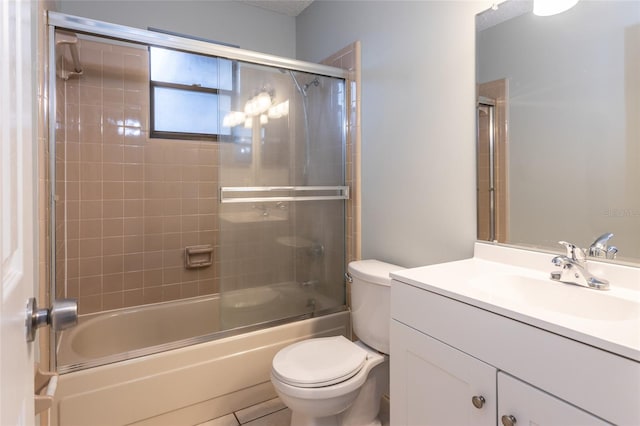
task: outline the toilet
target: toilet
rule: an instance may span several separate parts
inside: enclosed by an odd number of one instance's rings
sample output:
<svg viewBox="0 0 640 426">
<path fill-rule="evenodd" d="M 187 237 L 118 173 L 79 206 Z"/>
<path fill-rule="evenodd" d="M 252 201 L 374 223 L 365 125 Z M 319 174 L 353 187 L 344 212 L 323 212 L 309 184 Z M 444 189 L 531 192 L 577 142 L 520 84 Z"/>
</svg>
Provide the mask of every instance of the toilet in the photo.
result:
<svg viewBox="0 0 640 426">
<path fill-rule="evenodd" d="M 292 411 L 291 426 L 377 426 L 381 424 L 378 416 L 381 396 L 389 390 L 389 368 L 390 282 L 389 273 L 403 269 L 399 266 L 375 260 L 363 260 L 349 263 L 348 270 L 351 280 L 352 322 L 354 334 L 361 340 L 353 342 L 342 336 L 315 338 L 298 342 L 281 349 L 275 356 L 272 363 L 271 380 L 279 397 Z"/>
</svg>

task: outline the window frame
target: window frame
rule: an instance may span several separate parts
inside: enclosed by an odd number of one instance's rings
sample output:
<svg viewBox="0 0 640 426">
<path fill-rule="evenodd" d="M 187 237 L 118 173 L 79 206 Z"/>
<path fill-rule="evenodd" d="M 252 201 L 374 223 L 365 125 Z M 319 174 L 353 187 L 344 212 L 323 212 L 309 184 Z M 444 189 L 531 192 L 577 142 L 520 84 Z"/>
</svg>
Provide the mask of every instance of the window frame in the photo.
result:
<svg viewBox="0 0 640 426">
<path fill-rule="evenodd" d="M 220 96 L 224 94 L 231 94 L 234 90 L 222 90 L 218 88 L 203 87 L 199 84 L 192 84 L 192 85 L 154 80 L 151 77 L 151 70 L 152 62 L 151 47 L 155 47 L 150 45 L 148 50 L 149 54 L 149 83 L 150 111 L 149 138 L 160 139 L 202 140 L 207 141 L 219 141 L 221 136 L 225 136 L 220 133 L 212 133 L 178 132 L 156 130 L 155 123 L 155 88 L 157 87 L 181 90 L 193 92 L 206 93 L 213 95 Z M 224 59 L 217 56 L 178 50 L 177 51 L 190 55 L 207 56 L 219 59 Z M 235 86 L 235 73 L 236 61 L 233 61 L 232 70 L 233 85 Z M 174 50 L 166 47 L 160 47 L 161 49 Z"/>
</svg>

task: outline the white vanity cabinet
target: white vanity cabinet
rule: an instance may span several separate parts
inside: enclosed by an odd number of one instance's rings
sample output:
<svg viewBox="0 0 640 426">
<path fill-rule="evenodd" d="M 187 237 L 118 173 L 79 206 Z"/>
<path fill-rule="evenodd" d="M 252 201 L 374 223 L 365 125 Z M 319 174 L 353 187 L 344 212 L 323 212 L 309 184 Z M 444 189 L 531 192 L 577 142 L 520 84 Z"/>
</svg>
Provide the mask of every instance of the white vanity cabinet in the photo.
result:
<svg viewBox="0 0 640 426">
<path fill-rule="evenodd" d="M 496 369 L 491 366 L 422 333 L 396 321 L 391 322 L 392 347 L 391 366 L 392 387 L 391 391 L 392 407 L 391 425 L 461 425 L 496 426 Z"/>
<path fill-rule="evenodd" d="M 561 425 L 592 426 L 609 424 L 598 418 L 589 414 L 584 411 L 527 384 L 503 372 L 498 372 L 497 386 L 498 390 L 498 422 L 504 426 L 533 425 L 545 426 L 550 425 Z"/>
<path fill-rule="evenodd" d="M 615 424 L 624 425 L 640 425 L 640 363 L 512 319 L 435 292 L 394 279 L 391 292 L 391 424 L 395 426 L 463 425 L 546 425 L 581 426 Z"/>
</svg>

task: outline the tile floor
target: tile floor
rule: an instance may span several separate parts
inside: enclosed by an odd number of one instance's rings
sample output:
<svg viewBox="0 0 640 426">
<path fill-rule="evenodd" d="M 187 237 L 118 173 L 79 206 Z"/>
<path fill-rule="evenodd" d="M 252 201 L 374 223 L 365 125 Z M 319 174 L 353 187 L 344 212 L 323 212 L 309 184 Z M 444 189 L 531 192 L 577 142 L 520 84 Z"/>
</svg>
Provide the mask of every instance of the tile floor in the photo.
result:
<svg viewBox="0 0 640 426">
<path fill-rule="evenodd" d="M 281 402 L 279 398 L 274 399 L 243 409 L 231 414 L 200 424 L 196 426 L 238 426 L 242 425 L 253 426 L 289 426 L 291 418 L 291 411 Z M 383 426 L 389 426 L 389 401 L 385 398 L 381 405 L 380 417 Z"/>
<path fill-rule="evenodd" d="M 254 426 L 289 426 L 291 417 L 291 411 L 281 402 L 279 397 L 244 409 L 222 417 L 208 421 L 196 426 L 237 426 L 241 425 Z"/>
</svg>

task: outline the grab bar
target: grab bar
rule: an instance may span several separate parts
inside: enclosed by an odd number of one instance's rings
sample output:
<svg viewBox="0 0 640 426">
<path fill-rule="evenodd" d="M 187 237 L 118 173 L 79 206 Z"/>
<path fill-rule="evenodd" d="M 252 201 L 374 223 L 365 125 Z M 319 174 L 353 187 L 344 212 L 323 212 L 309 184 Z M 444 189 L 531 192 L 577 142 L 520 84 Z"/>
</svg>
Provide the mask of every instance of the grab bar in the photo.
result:
<svg viewBox="0 0 640 426">
<path fill-rule="evenodd" d="M 344 200 L 349 199 L 349 186 L 268 186 L 266 187 L 220 187 L 219 193 L 220 197 L 220 203 L 248 203 L 263 202 L 286 201 L 307 201 L 330 200 Z M 317 194 L 309 195 L 300 195 L 309 193 L 314 192 Z"/>
</svg>

